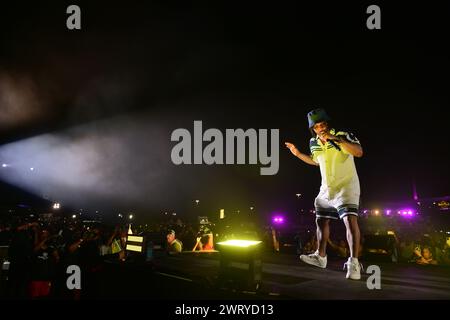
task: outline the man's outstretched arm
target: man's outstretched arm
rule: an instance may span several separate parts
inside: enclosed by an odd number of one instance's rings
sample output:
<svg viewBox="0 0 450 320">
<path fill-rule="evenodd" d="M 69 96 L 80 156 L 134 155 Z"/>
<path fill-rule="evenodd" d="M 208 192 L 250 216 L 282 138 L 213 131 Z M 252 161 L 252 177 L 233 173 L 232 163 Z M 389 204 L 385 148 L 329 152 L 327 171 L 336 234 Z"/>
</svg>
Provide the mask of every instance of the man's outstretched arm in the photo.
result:
<svg viewBox="0 0 450 320">
<path fill-rule="evenodd" d="M 307 164 L 315 166 L 319 166 L 319 164 L 314 161 L 311 157 L 311 156 L 304 154 L 299 151 L 294 144 L 287 142 L 285 142 L 286 147 L 291 151 L 291 153 Z"/>
</svg>

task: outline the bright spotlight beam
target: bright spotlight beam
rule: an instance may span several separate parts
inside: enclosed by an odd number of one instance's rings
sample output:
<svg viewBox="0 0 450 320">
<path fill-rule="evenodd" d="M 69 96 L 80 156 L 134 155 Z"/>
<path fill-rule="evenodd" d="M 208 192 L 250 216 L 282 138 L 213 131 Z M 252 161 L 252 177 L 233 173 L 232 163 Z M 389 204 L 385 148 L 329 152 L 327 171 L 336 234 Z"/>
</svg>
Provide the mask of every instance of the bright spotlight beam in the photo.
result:
<svg viewBox="0 0 450 320">
<path fill-rule="evenodd" d="M 172 190 L 173 173 L 172 163 L 166 159 L 171 149 L 170 137 L 166 133 L 171 126 L 168 119 L 156 114 L 132 114 L 96 121 L 61 131 L 44 134 L 5 144 L 0 146 L 0 170 L 0 179 L 21 189 L 41 197 L 46 195 L 51 198 L 60 200 L 67 207 L 96 207 L 133 208 L 160 206 L 161 199 Z M 186 174 L 183 180 L 188 181 Z"/>
</svg>

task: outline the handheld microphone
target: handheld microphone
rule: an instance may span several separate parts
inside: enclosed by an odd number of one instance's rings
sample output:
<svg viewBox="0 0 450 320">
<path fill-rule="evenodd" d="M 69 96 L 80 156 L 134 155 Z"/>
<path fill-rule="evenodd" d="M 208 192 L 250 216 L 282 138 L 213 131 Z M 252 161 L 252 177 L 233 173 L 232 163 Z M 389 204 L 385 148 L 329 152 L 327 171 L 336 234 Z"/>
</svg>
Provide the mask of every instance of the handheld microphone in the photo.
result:
<svg viewBox="0 0 450 320">
<path fill-rule="evenodd" d="M 335 148 L 339 151 L 341 151 L 341 150 L 340 146 L 336 143 L 336 140 L 328 139 L 327 142 L 328 142 Z"/>
<path fill-rule="evenodd" d="M 329 139 L 325 140 L 330 143 L 333 147 L 339 151 L 341 151 L 341 149 L 339 145 L 338 145 L 336 141 L 338 140 Z M 322 131 L 321 134 L 323 133 Z"/>
</svg>

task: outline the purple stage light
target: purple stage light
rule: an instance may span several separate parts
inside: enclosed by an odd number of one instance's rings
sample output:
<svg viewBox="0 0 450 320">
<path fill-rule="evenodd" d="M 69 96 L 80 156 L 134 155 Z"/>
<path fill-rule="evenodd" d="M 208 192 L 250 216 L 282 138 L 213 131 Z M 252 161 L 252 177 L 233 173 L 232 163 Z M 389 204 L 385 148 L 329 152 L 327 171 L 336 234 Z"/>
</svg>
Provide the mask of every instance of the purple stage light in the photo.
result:
<svg viewBox="0 0 450 320">
<path fill-rule="evenodd" d="M 280 224 L 284 223 L 284 217 L 280 216 L 277 216 L 273 217 L 272 221 L 276 224 Z"/>
<path fill-rule="evenodd" d="M 408 208 L 405 209 L 401 209 L 403 210 L 398 211 L 399 214 L 406 218 L 408 218 L 413 217 L 416 212 L 414 212 L 416 211 Z"/>
</svg>

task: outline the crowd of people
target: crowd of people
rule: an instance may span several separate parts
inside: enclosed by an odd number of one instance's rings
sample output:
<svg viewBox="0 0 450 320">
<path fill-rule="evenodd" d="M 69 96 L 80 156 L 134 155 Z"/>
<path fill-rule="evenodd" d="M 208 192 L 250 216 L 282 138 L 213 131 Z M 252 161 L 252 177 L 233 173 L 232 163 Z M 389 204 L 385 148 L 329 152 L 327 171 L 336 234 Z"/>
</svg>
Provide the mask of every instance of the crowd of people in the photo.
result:
<svg viewBox="0 0 450 320">
<path fill-rule="evenodd" d="M 0 284 L 0 295 L 12 298 L 24 298 L 41 299 L 46 298 L 79 299 L 84 295 L 89 297 L 91 291 L 85 286 L 84 290 L 68 290 L 66 284 L 67 275 L 66 270 L 69 265 L 77 265 L 82 269 L 86 284 L 95 283 L 96 275 L 101 272 L 105 261 L 113 261 L 122 262 L 127 259 L 126 243 L 128 234 L 145 235 L 151 242 L 152 250 L 156 249 L 163 253 L 174 254 L 184 251 L 214 251 L 214 236 L 210 226 L 184 223 L 179 220 L 166 222 L 134 226 L 130 224 L 107 225 L 98 222 L 67 219 L 51 221 L 44 221 L 40 219 L 18 218 L 13 221 L 0 222 L 0 248 L 8 248 L 0 251 L 0 266 L 7 260 L 8 274 L 7 282 L 3 278 Z"/>
<path fill-rule="evenodd" d="M 66 271 L 68 266 L 76 265 L 83 269 L 83 277 L 95 279 L 95 274 L 101 271 L 104 257 L 113 257 L 119 260 L 124 258 L 124 249 L 127 233 L 126 227 L 110 228 L 96 224 L 70 223 L 61 222 L 51 223 L 17 221 L 11 224 L 5 224 L 0 227 L 0 245 L 8 247 L 7 258 L 9 263 L 8 280 L 2 284 L 3 294 L 12 298 L 35 298 L 58 297 L 68 299 L 80 299 L 81 290 L 68 290 L 66 284 Z M 83 294 L 89 294 L 89 288 L 85 288 Z M 84 282 L 89 285 L 92 281 Z"/>
<path fill-rule="evenodd" d="M 201 225 L 197 223 L 185 223 L 178 219 L 159 223 L 132 226 L 128 224 L 109 225 L 70 219 L 47 222 L 38 220 L 18 219 L 14 221 L 0 223 L 0 248 L 8 248 L 7 255 L 0 249 L 0 261 L 9 260 L 8 280 L 0 284 L 1 294 L 11 298 L 22 298 L 43 299 L 47 298 L 78 299 L 96 294 L 89 290 L 89 284 L 95 283 L 98 273 L 102 271 L 105 260 L 121 262 L 127 259 L 126 245 L 128 233 L 147 236 L 152 242 L 152 246 L 170 254 L 176 254 L 185 251 L 214 251 L 216 242 L 225 238 L 219 227 L 213 224 Z M 418 232 L 414 233 L 414 237 L 406 232 L 400 232 L 391 236 L 394 240 L 393 245 L 399 262 L 415 263 L 421 265 L 450 265 L 450 247 L 446 233 L 437 232 L 424 235 Z M 264 240 L 265 248 L 278 253 L 286 241 L 278 229 L 268 225 L 259 235 Z M 291 240 L 295 245 L 297 254 L 309 254 L 317 250 L 317 241 L 312 228 L 309 233 L 302 235 L 298 233 Z M 77 265 L 81 267 L 87 284 L 82 290 L 68 290 L 66 284 L 67 275 L 66 270 L 69 265 Z M 344 259 L 348 257 L 349 249 L 344 238 L 336 238 L 328 241 L 328 255 Z M 248 226 L 242 226 L 241 230 L 228 230 L 227 234 L 233 236 L 233 232 L 243 235 L 249 230 Z M 360 255 L 364 256 L 368 245 L 363 237 Z M 249 237 L 258 236 L 255 231 L 250 231 Z"/>
</svg>

